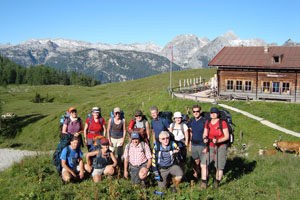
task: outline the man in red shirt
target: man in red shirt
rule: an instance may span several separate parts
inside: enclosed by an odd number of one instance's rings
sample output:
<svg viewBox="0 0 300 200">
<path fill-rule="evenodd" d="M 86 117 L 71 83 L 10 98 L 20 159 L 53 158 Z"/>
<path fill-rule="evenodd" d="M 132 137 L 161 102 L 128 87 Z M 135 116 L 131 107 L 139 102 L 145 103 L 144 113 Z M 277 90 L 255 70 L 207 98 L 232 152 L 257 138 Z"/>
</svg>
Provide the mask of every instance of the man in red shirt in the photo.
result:
<svg viewBox="0 0 300 200">
<path fill-rule="evenodd" d="M 210 109 L 210 116 L 211 120 L 206 121 L 203 135 L 204 143 L 208 144 L 206 148 L 202 151 L 207 156 L 203 156 L 201 160 L 201 175 L 202 179 L 201 188 L 207 189 L 208 165 L 213 161 L 215 162 L 216 172 L 216 179 L 214 182 L 214 187 L 218 189 L 218 187 L 223 175 L 223 171 L 225 167 L 227 156 L 227 142 L 229 138 L 229 133 L 227 123 L 224 121 L 220 121 L 219 117 L 219 112 L 218 108 L 214 107 Z M 220 123 L 222 123 L 222 130 L 220 130 Z M 209 155 L 208 159 L 207 153 Z"/>
<path fill-rule="evenodd" d="M 100 108 L 96 107 L 93 107 L 92 110 L 92 115 L 89 117 L 87 119 L 85 123 L 84 133 L 85 141 L 86 146 L 87 144 L 88 151 L 91 151 L 91 146 L 93 142 L 93 139 L 97 136 L 101 136 L 99 135 L 105 136 L 106 134 L 106 130 L 105 125 L 106 123 L 104 119 L 100 114 Z"/>
<path fill-rule="evenodd" d="M 134 185 L 138 185 L 141 181 L 146 179 L 152 163 L 152 157 L 150 148 L 148 144 L 144 142 L 140 142 L 139 133 L 137 132 L 132 132 L 131 137 L 131 141 L 130 143 L 126 145 L 124 155 L 124 177 L 128 179 L 128 164 L 131 177 L 131 180 Z"/>
</svg>

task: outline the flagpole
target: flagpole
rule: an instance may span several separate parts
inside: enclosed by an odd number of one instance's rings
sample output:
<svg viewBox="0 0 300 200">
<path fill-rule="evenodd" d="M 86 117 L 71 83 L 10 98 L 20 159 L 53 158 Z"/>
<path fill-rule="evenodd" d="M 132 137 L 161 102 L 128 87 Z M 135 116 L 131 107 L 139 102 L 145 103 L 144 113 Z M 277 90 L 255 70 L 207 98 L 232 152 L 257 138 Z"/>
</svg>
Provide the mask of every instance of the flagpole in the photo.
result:
<svg viewBox="0 0 300 200">
<path fill-rule="evenodd" d="M 171 52 L 170 67 L 170 86 L 169 87 L 171 93 L 172 90 L 172 68 L 173 54 L 173 46 L 171 46 Z"/>
</svg>

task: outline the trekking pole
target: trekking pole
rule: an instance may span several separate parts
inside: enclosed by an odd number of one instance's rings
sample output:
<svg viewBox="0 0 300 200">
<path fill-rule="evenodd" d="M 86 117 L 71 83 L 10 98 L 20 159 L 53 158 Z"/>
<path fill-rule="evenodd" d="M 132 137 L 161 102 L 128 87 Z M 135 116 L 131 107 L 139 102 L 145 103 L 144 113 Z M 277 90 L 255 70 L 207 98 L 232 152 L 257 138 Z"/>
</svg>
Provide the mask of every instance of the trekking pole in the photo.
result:
<svg viewBox="0 0 300 200">
<path fill-rule="evenodd" d="M 216 159 L 216 166 L 217 170 L 216 168 L 217 172 L 216 170 L 216 177 L 217 175 L 216 179 L 217 181 L 217 176 L 219 179 L 219 175 L 218 171 L 219 173 L 218 168 L 218 145 L 217 147 L 216 143 L 214 143 L 214 147 L 216 150 L 216 156 L 217 154 Z M 216 136 L 213 138 L 216 139 Z"/>
</svg>

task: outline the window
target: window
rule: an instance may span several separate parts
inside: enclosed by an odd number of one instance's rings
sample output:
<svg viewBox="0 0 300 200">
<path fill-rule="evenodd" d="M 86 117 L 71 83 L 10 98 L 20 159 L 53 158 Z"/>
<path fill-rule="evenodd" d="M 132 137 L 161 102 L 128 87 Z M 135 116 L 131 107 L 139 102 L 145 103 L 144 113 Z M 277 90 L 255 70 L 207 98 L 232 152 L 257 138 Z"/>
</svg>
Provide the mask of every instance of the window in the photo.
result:
<svg viewBox="0 0 300 200">
<path fill-rule="evenodd" d="M 280 61 L 280 57 L 278 56 L 273 56 L 274 62 L 275 63 L 279 63 Z"/>
<path fill-rule="evenodd" d="M 252 82 L 250 81 L 245 81 L 245 91 L 252 91 Z"/>
<path fill-rule="evenodd" d="M 227 80 L 226 89 L 229 90 L 233 90 L 233 80 Z"/>
<path fill-rule="evenodd" d="M 282 93 L 285 94 L 290 94 L 290 83 L 288 82 L 283 82 L 282 85 Z"/>
<path fill-rule="evenodd" d="M 242 91 L 242 85 L 243 87 L 242 82 L 243 81 L 236 81 L 235 89 L 238 91 Z"/>
<path fill-rule="evenodd" d="M 273 83 L 272 87 L 273 85 L 272 89 L 272 93 L 279 93 L 280 89 L 280 82 L 273 82 Z"/>
<path fill-rule="evenodd" d="M 270 92 L 270 82 L 263 82 L 263 90 L 261 91 L 266 92 Z"/>
</svg>

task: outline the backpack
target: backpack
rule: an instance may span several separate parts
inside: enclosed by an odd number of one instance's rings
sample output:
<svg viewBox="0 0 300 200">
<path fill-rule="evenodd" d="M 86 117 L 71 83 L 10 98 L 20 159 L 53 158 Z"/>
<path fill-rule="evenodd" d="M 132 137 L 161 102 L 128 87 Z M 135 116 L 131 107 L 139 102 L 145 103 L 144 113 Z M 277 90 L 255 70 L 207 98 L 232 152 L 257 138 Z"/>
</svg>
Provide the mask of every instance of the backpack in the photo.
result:
<svg viewBox="0 0 300 200">
<path fill-rule="evenodd" d="M 219 127 L 223 134 L 222 121 L 225 121 L 227 125 L 229 134 L 229 138 L 228 142 L 226 142 L 228 147 L 231 147 L 234 142 L 234 126 L 235 126 L 233 122 L 232 121 L 232 117 L 229 111 L 224 110 L 220 110 L 219 113 L 218 117 L 219 119 Z M 207 124 L 209 124 L 211 119 L 210 118 L 207 120 Z M 208 135 L 210 130 L 208 129 Z M 209 128 L 209 126 L 207 127 Z"/>
<path fill-rule="evenodd" d="M 97 136 L 93 138 L 93 141 L 91 145 L 91 152 L 96 150 L 100 149 L 101 144 L 100 146 L 100 141 L 102 138 L 106 138 L 104 136 L 100 135 L 101 136 Z"/>
<path fill-rule="evenodd" d="M 110 129 L 111 127 L 110 132 L 112 130 L 112 126 L 114 122 L 114 114 L 113 109 L 110 114 L 111 116 L 111 125 Z M 121 112 L 120 120 L 121 118 L 121 124 L 123 125 L 124 114 L 125 114 L 121 109 L 120 114 Z"/>
<path fill-rule="evenodd" d="M 62 168 L 60 157 L 63 149 L 69 145 L 70 143 L 70 141 L 73 136 L 69 134 L 61 134 L 66 136 L 61 136 L 61 138 L 60 142 L 59 142 L 55 152 L 53 154 L 52 160 L 52 164 L 56 166 L 56 170 L 57 170 L 59 176 L 61 176 Z M 70 152 L 69 148 L 67 148 L 67 157 L 69 156 Z"/>
<path fill-rule="evenodd" d="M 190 119 L 188 114 L 182 114 L 182 121 L 181 122 L 187 125 L 189 123 Z"/>
<path fill-rule="evenodd" d="M 66 110 L 65 114 L 63 114 L 60 118 L 60 129 L 62 132 L 62 126 L 63 128 L 64 121 L 70 117 L 70 113 L 67 111 Z"/>
<path fill-rule="evenodd" d="M 158 116 L 159 118 L 167 120 L 170 125 L 173 121 L 172 118 L 173 113 L 169 111 L 162 111 L 160 112 L 159 112 Z"/>
<path fill-rule="evenodd" d="M 125 151 L 129 152 L 128 153 L 127 152 L 128 158 L 129 161 L 130 154 L 129 153 L 131 143 L 131 139 L 130 141 L 125 147 Z M 140 141 L 142 147 L 142 151 L 145 155 L 146 150 L 145 152 L 145 142 L 144 141 Z"/>
<path fill-rule="evenodd" d="M 183 129 L 184 123 L 181 123 L 180 125 L 182 133 L 185 135 L 184 132 L 184 127 Z M 171 130 L 172 128 L 172 132 L 173 131 L 175 127 L 175 122 L 173 122 L 172 125 Z M 172 133 L 172 134 L 173 134 L 174 133 Z"/>
<path fill-rule="evenodd" d="M 232 117 L 229 111 L 224 110 L 220 110 L 220 115 L 219 113 L 220 122 L 221 120 L 226 122 L 228 127 L 229 134 L 228 147 L 231 147 L 234 142 L 234 126 L 235 126 L 233 122 L 232 121 Z M 220 127 L 222 131 L 223 130 L 222 127 L 222 123 L 220 123 Z"/>
<path fill-rule="evenodd" d="M 174 159 L 174 164 L 178 164 L 184 160 L 184 159 L 181 153 L 177 153 L 173 155 Z M 155 147 L 154 146 L 155 150 L 155 158 L 159 159 L 158 158 L 158 155 L 161 150 L 162 152 L 161 147 L 161 143 L 157 141 Z M 169 144 L 170 146 L 171 147 L 169 151 L 171 151 L 175 150 L 174 143 L 176 144 L 176 142 L 172 141 L 171 140 Z"/>
</svg>

